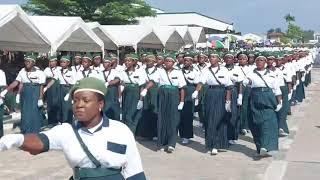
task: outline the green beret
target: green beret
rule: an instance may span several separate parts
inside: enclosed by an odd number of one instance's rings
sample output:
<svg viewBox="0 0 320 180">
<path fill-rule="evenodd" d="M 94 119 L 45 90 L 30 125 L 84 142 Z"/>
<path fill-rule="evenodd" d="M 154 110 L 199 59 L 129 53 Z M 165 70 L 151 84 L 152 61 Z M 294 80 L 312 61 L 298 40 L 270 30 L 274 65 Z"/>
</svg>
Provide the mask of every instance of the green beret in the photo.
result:
<svg viewBox="0 0 320 180">
<path fill-rule="evenodd" d="M 190 52 L 185 52 L 184 54 L 184 58 L 193 58 L 194 56 L 194 54 Z"/>
<path fill-rule="evenodd" d="M 164 55 L 166 61 L 167 60 L 171 60 L 175 62 L 176 62 L 176 58 L 177 56 L 176 55 L 171 53 L 168 53 Z"/>
<path fill-rule="evenodd" d="M 60 59 L 60 60 L 69 61 L 71 60 L 70 56 L 62 56 Z"/>
<path fill-rule="evenodd" d="M 87 53 L 83 55 L 82 59 L 90 59 L 88 60 L 92 61 L 92 57 L 90 53 Z"/>
<path fill-rule="evenodd" d="M 26 54 L 25 53 L 24 60 L 30 61 L 34 61 L 35 63 L 36 59 L 36 56 L 32 54 L 28 54 L 30 53 Z"/>
<path fill-rule="evenodd" d="M 138 55 L 135 53 L 129 53 L 131 54 L 127 54 L 126 53 L 125 58 L 132 58 L 134 60 L 138 60 Z"/>
<path fill-rule="evenodd" d="M 101 57 L 101 54 L 99 53 L 94 53 L 92 57 L 93 59 L 97 57 Z"/>
<path fill-rule="evenodd" d="M 86 77 L 88 78 L 84 78 L 76 82 L 75 84 L 70 91 L 70 94 L 72 98 L 75 93 L 82 91 L 89 91 L 98 93 L 102 95 L 105 95 L 107 91 L 107 87 L 106 89 L 104 82 L 102 80 L 92 77 Z"/>
<path fill-rule="evenodd" d="M 111 62 L 112 57 L 107 55 L 105 55 L 103 59 L 103 62 Z"/>
<path fill-rule="evenodd" d="M 185 53 L 183 52 L 179 52 L 175 53 L 176 58 L 178 58 L 180 56 L 184 56 Z"/>
<path fill-rule="evenodd" d="M 74 58 L 79 57 L 77 58 L 82 58 L 82 54 L 80 53 L 76 53 L 76 56 L 75 54 Z"/>
<path fill-rule="evenodd" d="M 157 55 L 155 56 L 159 57 L 163 57 L 163 59 L 165 54 L 161 52 L 157 52 Z"/>
<path fill-rule="evenodd" d="M 57 61 L 57 56 L 51 56 L 47 59 L 50 61 Z"/>
<path fill-rule="evenodd" d="M 201 57 L 202 56 L 207 57 L 208 52 L 201 52 L 197 55 Z"/>
</svg>

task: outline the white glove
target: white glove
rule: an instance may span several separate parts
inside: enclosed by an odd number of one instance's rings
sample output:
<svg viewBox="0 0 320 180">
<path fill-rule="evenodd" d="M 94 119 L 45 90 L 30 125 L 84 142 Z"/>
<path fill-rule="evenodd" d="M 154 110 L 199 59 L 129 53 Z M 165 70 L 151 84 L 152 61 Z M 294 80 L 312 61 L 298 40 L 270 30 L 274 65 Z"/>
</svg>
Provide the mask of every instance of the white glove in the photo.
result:
<svg viewBox="0 0 320 180">
<path fill-rule="evenodd" d="M 20 134 L 10 134 L 3 136 L 0 140 L 0 151 L 4 151 L 12 148 L 18 148 L 23 145 L 24 139 L 24 135 Z"/>
<path fill-rule="evenodd" d="M 247 86 L 249 83 L 249 79 L 247 78 L 245 78 L 242 83 L 243 83 L 244 86 Z"/>
<path fill-rule="evenodd" d="M 199 92 L 196 90 L 195 90 L 192 95 L 192 99 L 196 99 L 198 96 Z"/>
<path fill-rule="evenodd" d="M 301 79 L 302 82 L 305 82 L 305 77 L 304 75 Z"/>
<path fill-rule="evenodd" d="M 5 98 L 6 93 L 7 95 L 8 90 L 6 89 L 4 90 L 0 93 L 0 97 Z"/>
<path fill-rule="evenodd" d="M 20 94 L 17 94 L 16 97 L 16 103 L 19 104 L 20 102 Z"/>
<path fill-rule="evenodd" d="M 124 86 L 122 85 L 120 85 L 120 89 L 121 93 L 123 92 L 124 88 Z"/>
<path fill-rule="evenodd" d="M 299 85 L 300 84 L 300 80 L 299 79 L 296 81 L 296 85 Z"/>
<path fill-rule="evenodd" d="M 0 106 L 4 103 L 2 98 L 0 98 Z"/>
<path fill-rule="evenodd" d="M 180 102 L 178 106 L 178 110 L 182 110 L 184 106 L 184 102 Z"/>
<path fill-rule="evenodd" d="M 148 91 L 147 89 L 143 89 L 140 94 L 140 96 L 145 97 Z"/>
<path fill-rule="evenodd" d="M 288 100 L 291 100 L 292 98 L 292 93 L 291 91 L 288 95 Z"/>
<path fill-rule="evenodd" d="M 240 106 L 242 105 L 243 97 L 243 96 L 244 95 L 240 94 L 239 93 L 237 101 L 237 105 Z"/>
<path fill-rule="evenodd" d="M 280 102 L 277 106 L 275 111 L 277 112 L 280 111 L 281 107 L 282 109 L 282 101 L 280 101 Z"/>
<path fill-rule="evenodd" d="M 297 86 L 297 85 L 296 83 L 293 87 L 293 90 L 296 90 Z"/>
<path fill-rule="evenodd" d="M 42 107 L 43 106 L 43 102 L 42 99 L 39 99 L 37 105 L 38 103 L 38 107 Z"/>
<path fill-rule="evenodd" d="M 43 93 L 45 93 L 48 89 L 49 88 L 45 87 L 43 89 Z"/>
<path fill-rule="evenodd" d="M 64 98 L 64 101 L 68 101 L 70 96 L 69 93 L 67 93 Z"/>
<path fill-rule="evenodd" d="M 105 85 L 106 89 L 109 85 L 109 82 L 106 82 Z"/>
<path fill-rule="evenodd" d="M 195 100 L 195 106 L 198 106 L 199 104 L 199 99 L 197 97 Z"/>
<path fill-rule="evenodd" d="M 231 101 L 226 101 L 225 104 L 225 108 L 227 112 L 231 112 Z"/>
<path fill-rule="evenodd" d="M 138 110 L 142 109 L 143 105 L 143 101 L 141 100 L 139 100 L 137 106 L 137 110 Z"/>
</svg>

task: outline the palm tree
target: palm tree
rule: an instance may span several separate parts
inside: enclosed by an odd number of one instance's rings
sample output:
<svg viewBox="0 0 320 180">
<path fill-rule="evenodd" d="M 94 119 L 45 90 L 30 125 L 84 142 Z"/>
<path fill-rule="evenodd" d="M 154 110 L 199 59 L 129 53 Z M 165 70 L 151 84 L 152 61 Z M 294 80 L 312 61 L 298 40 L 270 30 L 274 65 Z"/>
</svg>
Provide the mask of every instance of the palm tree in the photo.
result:
<svg viewBox="0 0 320 180">
<path fill-rule="evenodd" d="M 286 22 L 290 24 L 291 22 L 295 22 L 295 18 L 293 15 L 292 17 L 290 13 L 288 14 L 284 17 L 286 21 Z"/>
</svg>

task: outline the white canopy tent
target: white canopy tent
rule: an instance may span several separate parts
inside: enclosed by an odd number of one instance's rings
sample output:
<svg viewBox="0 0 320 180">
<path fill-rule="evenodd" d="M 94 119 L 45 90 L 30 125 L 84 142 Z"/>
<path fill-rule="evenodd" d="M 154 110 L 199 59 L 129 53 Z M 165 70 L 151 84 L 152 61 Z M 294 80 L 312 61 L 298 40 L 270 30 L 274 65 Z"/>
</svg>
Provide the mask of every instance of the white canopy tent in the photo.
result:
<svg viewBox="0 0 320 180">
<path fill-rule="evenodd" d="M 80 17 L 68 17 L 62 16 L 64 17 L 56 16 L 29 16 L 32 21 L 43 34 L 48 38 L 51 43 L 51 52 L 53 53 L 56 51 L 68 51 L 91 52 L 104 52 L 104 46 L 103 42 L 85 23 Z"/>
<path fill-rule="evenodd" d="M 186 45 L 187 44 L 193 44 L 192 36 L 191 35 L 188 29 L 188 26 L 172 26 L 176 28 L 176 30 L 183 39 Z"/>
<path fill-rule="evenodd" d="M 205 43 L 207 40 L 204 29 L 202 28 L 204 27 L 188 27 L 188 30 L 192 38 L 193 42 L 193 44 L 201 43 Z"/>
<path fill-rule="evenodd" d="M 28 17 L 26 13 L 22 10 L 20 6 L 16 5 L 0 5 L 0 49 L 4 50 L 17 51 L 25 51 L 44 52 L 48 52 L 50 49 L 50 43 L 47 39 L 36 27 Z"/>
<path fill-rule="evenodd" d="M 260 36 L 252 33 L 247 33 L 249 34 L 246 34 L 242 36 L 243 40 L 250 40 L 258 42 L 262 42 L 263 41 L 263 37 Z"/>
<path fill-rule="evenodd" d="M 96 34 L 104 43 L 104 48 L 108 50 L 116 50 L 118 49 L 118 45 L 116 41 L 114 39 L 109 33 L 104 30 L 98 22 L 90 22 L 85 24 L 89 25 L 87 26 L 92 29 Z"/>
<path fill-rule="evenodd" d="M 118 46 L 130 46 L 135 48 L 133 49 L 137 49 L 138 43 L 147 35 L 151 33 L 152 33 L 152 29 L 144 26 L 136 25 L 101 25 L 102 29 L 113 37 L 118 44 Z"/>
<path fill-rule="evenodd" d="M 181 49 L 181 47 L 185 45 L 185 43 L 183 39 L 177 31 L 175 27 L 167 26 L 155 26 L 154 28 L 153 26 L 153 31 L 159 39 L 160 39 L 162 43 L 164 48 L 168 50 L 174 50 L 176 51 Z"/>
</svg>

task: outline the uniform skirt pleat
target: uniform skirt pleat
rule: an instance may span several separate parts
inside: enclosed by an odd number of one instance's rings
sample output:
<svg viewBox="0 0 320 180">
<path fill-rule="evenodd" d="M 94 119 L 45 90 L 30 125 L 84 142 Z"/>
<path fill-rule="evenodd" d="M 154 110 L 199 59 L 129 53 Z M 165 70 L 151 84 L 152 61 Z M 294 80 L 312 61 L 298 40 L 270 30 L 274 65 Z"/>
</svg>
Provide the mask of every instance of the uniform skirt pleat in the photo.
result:
<svg viewBox="0 0 320 180">
<path fill-rule="evenodd" d="M 227 122 L 228 124 L 225 114 L 226 114 L 225 105 L 225 87 L 221 86 L 221 87 L 212 88 L 208 88 L 205 97 L 204 108 L 205 106 L 205 140 L 206 148 L 210 150 L 214 148 L 217 149 L 227 149 L 228 147 L 227 126 Z"/>
<path fill-rule="evenodd" d="M 0 138 L 4 135 L 3 126 L 3 122 L 4 108 L 4 104 L 0 105 Z M 5 87 L 0 87 L 0 91 L 2 91 L 4 88 Z"/>
<path fill-rule="evenodd" d="M 228 123 L 228 139 L 231 140 L 237 140 L 240 130 L 240 125 L 239 112 L 237 104 L 238 92 L 238 91 L 237 87 L 233 87 L 231 91 L 232 95 L 231 96 L 231 112 L 227 112 L 226 115 L 226 116 Z"/>
<path fill-rule="evenodd" d="M 180 119 L 180 115 L 178 110 L 179 100 L 179 89 L 176 87 L 171 87 L 161 86 L 159 89 L 159 93 L 158 97 L 159 101 L 158 108 L 158 139 L 157 144 L 159 147 L 167 145 L 175 147 L 176 143 L 177 133 L 177 129 Z"/>
<path fill-rule="evenodd" d="M 199 103 L 198 107 L 199 121 L 204 124 L 206 123 L 205 121 L 205 117 L 204 115 L 205 109 L 204 105 L 205 101 L 205 95 L 208 89 L 208 85 L 203 85 L 203 86 L 200 92 L 199 93 Z"/>
<path fill-rule="evenodd" d="M 125 87 L 123 91 L 122 108 L 123 118 L 122 116 L 123 121 L 130 129 L 133 133 L 134 135 L 141 115 L 141 111 L 143 110 L 137 110 L 137 104 L 139 100 L 140 96 L 140 89 L 138 85 L 125 85 Z"/>
<path fill-rule="evenodd" d="M 144 106 L 142 111 L 142 115 L 139 121 L 136 134 L 138 136 L 148 138 L 156 137 L 157 135 L 157 129 L 158 109 L 158 87 L 154 87 L 150 89 L 149 90 L 147 94 L 144 98 Z"/>
<path fill-rule="evenodd" d="M 21 130 L 22 134 L 34 133 L 38 133 L 43 123 L 43 118 L 41 110 L 37 105 L 40 93 L 40 85 L 34 84 L 28 84 L 24 83 L 23 86 L 21 94 Z"/>
<path fill-rule="evenodd" d="M 60 90 L 60 86 L 59 81 L 55 81 L 53 85 L 47 90 L 46 95 L 47 104 L 48 120 L 48 125 L 52 125 L 56 124 L 60 121 L 61 117 L 61 105 Z"/>
<path fill-rule="evenodd" d="M 278 120 L 278 124 L 279 128 L 283 129 L 286 133 L 289 133 L 289 131 L 287 123 L 287 117 L 289 109 L 288 92 L 288 88 L 287 86 L 283 86 L 281 87 L 282 97 L 282 108 L 277 113 Z"/>
<path fill-rule="evenodd" d="M 300 77 L 300 82 L 296 89 L 296 99 L 298 102 L 302 102 L 305 97 L 304 83 L 302 81 Z"/>
<path fill-rule="evenodd" d="M 105 106 L 104 108 L 106 116 L 111 119 L 120 121 L 120 106 L 119 97 L 118 86 L 108 86 L 107 91 L 107 93 L 105 97 Z"/>
<path fill-rule="evenodd" d="M 265 148 L 269 151 L 278 150 L 278 123 L 277 116 L 275 110 L 277 104 L 275 96 L 270 88 L 267 90 L 261 91 L 260 88 L 253 88 L 250 95 L 249 104 L 250 109 L 249 112 L 249 126 L 252 133 L 255 144 L 258 152 L 260 152 L 260 148 Z"/>
<path fill-rule="evenodd" d="M 70 97 L 68 101 L 64 101 L 64 97 L 70 92 L 71 86 L 65 85 L 60 85 L 60 89 L 61 107 L 61 112 L 62 116 L 61 120 L 58 121 L 62 123 L 67 123 L 72 124 L 73 120 L 73 113 L 71 100 Z"/>
<path fill-rule="evenodd" d="M 181 113 L 180 119 L 179 130 L 179 134 L 181 138 L 193 138 L 193 121 L 194 105 L 194 101 L 192 98 L 192 94 L 195 90 L 196 89 L 194 85 L 189 85 L 185 87 L 185 99 L 184 106 Z"/>
</svg>

